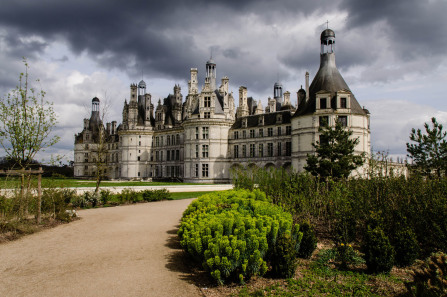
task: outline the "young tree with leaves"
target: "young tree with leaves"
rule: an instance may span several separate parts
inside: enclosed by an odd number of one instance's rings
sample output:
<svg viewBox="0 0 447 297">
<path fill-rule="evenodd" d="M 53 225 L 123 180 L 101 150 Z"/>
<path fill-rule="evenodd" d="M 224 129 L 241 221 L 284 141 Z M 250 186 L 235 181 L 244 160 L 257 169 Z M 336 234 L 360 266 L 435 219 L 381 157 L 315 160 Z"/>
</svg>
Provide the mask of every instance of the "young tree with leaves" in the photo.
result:
<svg viewBox="0 0 447 297">
<path fill-rule="evenodd" d="M 409 139 L 415 143 L 406 143 L 408 155 L 414 162 L 416 170 L 428 176 L 435 176 L 440 177 L 446 174 L 447 166 L 447 143 L 446 139 L 447 133 L 443 131 L 443 126 L 437 122 L 436 118 L 431 118 L 432 128 L 430 128 L 428 123 L 424 123 L 425 133 L 422 132 L 421 129 L 417 129 L 412 128 Z"/>
<path fill-rule="evenodd" d="M 37 153 L 42 151 L 58 142 L 60 138 L 52 133 L 57 121 L 56 115 L 51 102 L 44 101 L 45 93 L 43 90 L 38 91 L 30 86 L 28 73 L 29 65 L 24 58 L 25 73 L 21 73 L 19 77 L 19 85 L 6 96 L 0 100 L 0 145 L 4 150 L 9 160 L 14 162 L 15 166 L 22 170 L 28 169 L 33 161 Z M 22 173 L 21 192 L 22 200 L 20 204 L 21 213 L 23 209 L 24 185 L 24 176 Z"/>
<path fill-rule="evenodd" d="M 315 155 L 307 155 L 307 164 L 304 168 L 313 175 L 325 179 L 329 177 L 336 179 L 347 178 L 353 170 L 360 166 L 362 166 L 364 162 L 364 153 L 358 155 L 354 153 L 355 146 L 359 143 L 359 138 L 352 139 L 351 137 L 353 133 L 352 131 L 344 128 L 340 122 L 337 122 L 335 127 L 323 126 L 319 128 L 320 136 L 320 140 L 311 145 L 315 148 Z"/>
</svg>

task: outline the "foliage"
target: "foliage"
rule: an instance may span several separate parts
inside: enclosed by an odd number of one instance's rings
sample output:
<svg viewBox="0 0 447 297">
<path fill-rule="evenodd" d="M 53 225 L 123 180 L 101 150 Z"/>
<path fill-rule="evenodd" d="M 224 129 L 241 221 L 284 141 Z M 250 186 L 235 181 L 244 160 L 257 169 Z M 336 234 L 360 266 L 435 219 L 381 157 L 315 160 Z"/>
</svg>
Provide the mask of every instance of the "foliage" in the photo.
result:
<svg viewBox="0 0 447 297">
<path fill-rule="evenodd" d="M 19 85 L 0 101 L 0 143 L 10 160 L 15 161 L 19 168 L 27 168 L 38 152 L 42 151 L 58 142 L 59 136 L 50 136 L 57 122 L 56 115 L 51 103 L 44 101 L 45 91 L 38 91 L 29 85 L 28 78 L 28 63 L 24 59 L 25 73 L 21 73 L 19 77 Z"/>
<path fill-rule="evenodd" d="M 313 175 L 324 179 L 331 177 L 334 179 L 347 178 L 353 170 L 364 164 L 364 154 L 360 155 L 355 155 L 354 152 L 355 147 L 359 142 L 359 138 L 351 139 L 353 132 L 344 128 L 339 121 L 337 122 L 335 127 L 333 128 L 326 126 L 319 127 L 320 137 L 320 141 L 317 141 L 316 144 L 312 144 L 315 149 L 315 155 L 307 155 L 307 164 L 304 168 Z"/>
<path fill-rule="evenodd" d="M 395 252 L 388 238 L 380 227 L 376 226 L 377 227 L 368 227 L 363 244 L 363 249 L 365 256 L 365 261 L 369 271 L 373 273 L 389 273 L 393 267 L 394 261 L 394 256 Z"/>
<path fill-rule="evenodd" d="M 412 271 L 413 281 L 406 284 L 408 290 L 411 296 L 431 297 L 438 296 L 447 296 L 447 255 L 439 251 L 438 253 L 434 254 L 424 261 L 419 261 Z"/>
<path fill-rule="evenodd" d="M 296 240 L 291 235 L 287 233 L 282 233 L 278 238 L 276 243 L 272 249 L 272 254 L 269 260 L 272 266 L 272 274 L 275 276 L 285 278 L 290 278 L 294 276 L 298 264 L 297 261 L 297 247 Z"/>
<path fill-rule="evenodd" d="M 170 197 L 169 191 L 166 189 L 160 189 L 156 190 L 146 190 L 142 191 L 142 197 L 144 201 L 148 202 L 153 201 L 157 201 L 168 200 Z"/>
<path fill-rule="evenodd" d="M 298 257 L 305 258 L 307 259 L 311 257 L 313 253 L 317 246 L 317 239 L 314 230 L 308 221 L 300 224 L 300 230 L 303 234 L 303 235 L 298 253 Z"/>
<path fill-rule="evenodd" d="M 404 267 L 412 265 L 418 257 L 419 253 L 419 247 L 418 242 L 416 236 L 412 230 L 407 226 L 402 226 L 402 228 L 396 229 L 394 236 L 391 238 L 391 242 L 395 250 L 395 264 L 400 267 Z"/>
<path fill-rule="evenodd" d="M 253 276 L 266 274 L 268 266 L 267 259 L 278 257 L 273 250 L 278 240 L 283 234 L 287 234 L 294 240 L 295 249 L 291 249 L 295 254 L 299 247 L 302 235 L 299 231 L 298 225 L 293 226 L 291 215 L 285 212 L 279 207 L 270 204 L 267 200 L 264 193 L 258 190 L 252 192 L 243 190 L 234 190 L 204 195 L 190 204 L 183 215 L 178 233 L 183 248 L 198 261 L 202 263 L 202 265 L 219 284 L 227 280 L 237 280 L 241 283 Z"/>
<path fill-rule="evenodd" d="M 416 143 L 406 143 L 408 155 L 415 163 L 417 169 L 426 175 L 430 176 L 435 172 L 437 177 L 441 177 L 441 175 L 445 175 L 447 168 L 447 140 L 446 142 L 447 132 L 443 132 L 443 126 L 437 122 L 436 118 L 431 118 L 432 126 L 432 130 L 427 123 L 424 124 L 425 134 L 422 133 L 421 129 L 415 129 L 413 128 L 410 134 L 410 140 Z"/>
</svg>

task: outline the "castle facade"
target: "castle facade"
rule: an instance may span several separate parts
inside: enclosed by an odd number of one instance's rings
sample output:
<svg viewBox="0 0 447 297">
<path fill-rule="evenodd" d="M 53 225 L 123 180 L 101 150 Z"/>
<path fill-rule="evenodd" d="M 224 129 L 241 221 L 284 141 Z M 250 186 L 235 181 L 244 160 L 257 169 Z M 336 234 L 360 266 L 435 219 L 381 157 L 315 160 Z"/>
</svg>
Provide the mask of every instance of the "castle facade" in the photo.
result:
<svg viewBox="0 0 447 297">
<path fill-rule="evenodd" d="M 199 91 L 196 67 L 191 69 L 187 95 L 184 101 L 180 86 L 175 85 L 172 94 L 154 104 L 144 81 L 130 86 L 130 100 L 124 102 L 121 124 L 117 126 L 116 120 L 103 126 L 100 113 L 100 100 L 95 97 L 92 101 L 92 111 L 90 119 L 84 119 L 83 131 L 75 135 L 74 162 L 74 177 L 86 178 L 95 176 L 98 170 L 110 179 L 172 179 L 187 182 L 230 183 L 232 168 L 271 167 L 302 171 L 306 164 L 307 154 L 314 153 L 313 143 L 319 141 L 318 127 L 325 124 L 334 125 L 338 121 L 353 132 L 352 137 L 360 139 L 354 153 L 370 155 L 370 116 L 368 111 L 361 107 L 336 67 L 335 60 L 335 32 L 327 28 L 321 34 L 320 68 L 309 86 L 309 73 L 305 77 L 305 90 L 301 87 L 297 93 L 297 106 L 292 105 L 290 92 L 284 92 L 280 82 L 274 83 L 273 98 L 269 98 L 265 110 L 260 102 L 248 96 L 247 88 L 243 86 L 239 88 L 237 109 L 233 95 L 229 88 L 229 77 L 223 77 L 218 88 L 216 84 L 216 64 L 211 58 L 206 64 L 205 85 Z M 361 168 L 354 174 L 363 175 L 366 168 Z"/>
</svg>

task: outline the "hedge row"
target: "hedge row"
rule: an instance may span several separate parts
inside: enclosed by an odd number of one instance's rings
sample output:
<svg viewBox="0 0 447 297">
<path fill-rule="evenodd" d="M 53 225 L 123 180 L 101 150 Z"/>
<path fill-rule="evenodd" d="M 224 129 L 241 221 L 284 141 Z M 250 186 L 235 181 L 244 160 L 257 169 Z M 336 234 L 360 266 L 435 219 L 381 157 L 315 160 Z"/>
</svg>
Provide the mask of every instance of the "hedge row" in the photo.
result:
<svg viewBox="0 0 447 297">
<path fill-rule="evenodd" d="M 302 236 L 298 225 L 293 225 L 292 216 L 281 208 L 270 203 L 263 192 L 256 190 L 252 192 L 245 190 L 235 190 L 204 195 L 192 202 L 183 215 L 178 233 L 183 248 L 191 255 L 202 264 L 204 269 L 220 284 L 227 280 L 243 282 L 252 276 L 263 275 L 270 269 L 278 275 L 289 277 L 296 269 L 296 256 L 299 249 Z"/>
</svg>

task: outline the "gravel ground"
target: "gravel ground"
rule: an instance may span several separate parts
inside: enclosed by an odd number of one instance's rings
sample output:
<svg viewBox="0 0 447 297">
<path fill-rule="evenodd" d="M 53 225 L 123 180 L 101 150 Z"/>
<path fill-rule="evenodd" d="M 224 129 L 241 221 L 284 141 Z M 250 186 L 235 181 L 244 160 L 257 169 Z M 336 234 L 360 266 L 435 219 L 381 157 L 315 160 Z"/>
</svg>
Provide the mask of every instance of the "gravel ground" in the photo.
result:
<svg viewBox="0 0 447 297">
<path fill-rule="evenodd" d="M 84 210 L 79 211 L 80 220 L 28 236 L 0 245 L 0 296 L 180 296 L 202 296 L 199 288 L 194 285 L 194 277 L 188 268 L 178 243 L 176 233 L 182 213 L 193 199 L 157 202 L 116 207 Z"/>
</svg>

